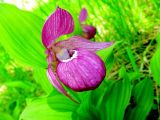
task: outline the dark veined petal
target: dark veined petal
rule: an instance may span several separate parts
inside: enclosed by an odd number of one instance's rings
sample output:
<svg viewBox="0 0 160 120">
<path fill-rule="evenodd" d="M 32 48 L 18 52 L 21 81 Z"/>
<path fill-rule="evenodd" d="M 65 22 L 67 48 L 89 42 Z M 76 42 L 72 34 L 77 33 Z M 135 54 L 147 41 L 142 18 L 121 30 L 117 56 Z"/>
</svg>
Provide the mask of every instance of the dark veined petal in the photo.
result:
<svg viewBox="0 0 160 120">
<path fill-rule="evenodd" d="M 83 32 L 83 37 L 86 37 L 84 38 L 89 39 L 94 38 L 94 37 L 96 33 L 96 28 L 95 27 L 83 24 L 81 25 L 84 33 Z"/>
<path fill-rule="evenodd" d="M 88 51 L 84 49 L 76 49 L 73 55 L 74 56 L 69 59 L 60 61 L 57 67 L 56 71 L 62 83 L 69 87 L 70 88 L 76 91 L 82 91 L 91 90 L 97 88 L 103 80 L 105 76 L 106 72 L 105 66 L 103 62 L 95 53 Z"/>
<path fill-rule="evenodd" d="M 42 32 L 42 41 L 45 47 L 49 47 L 59 36 L 66 34 L 72 33 L 74 28 L 74 24 L 73 19 L 70 13 L 69 13 L 65 10 L 58 7 L 54 13 L 50 15 L 48 19 L 46 21 L 43 27 Z"/>
<path fill-rule="evenodd" d="M 72 49 L 81 48 L 85 49 L 89 51 L 95 52 L 102 49 L 106 48 L 112 45 L 114 43 L 112 42 L 93 42 L 81 37 L 77 36 L 74 36 L 72 37 L 67 40 L 61 41 L 55 44 L 56 46 L 61 47 L 62 47 L 72 50 Z"/>
<path fill-rule="evenodd" d="M 79 19 L 80 23 L 81 23 L 87 19 L 88 13 L 86 9 L 84 8 L 82 8 L 81 12 L 80 10 Z"/>
</svg>

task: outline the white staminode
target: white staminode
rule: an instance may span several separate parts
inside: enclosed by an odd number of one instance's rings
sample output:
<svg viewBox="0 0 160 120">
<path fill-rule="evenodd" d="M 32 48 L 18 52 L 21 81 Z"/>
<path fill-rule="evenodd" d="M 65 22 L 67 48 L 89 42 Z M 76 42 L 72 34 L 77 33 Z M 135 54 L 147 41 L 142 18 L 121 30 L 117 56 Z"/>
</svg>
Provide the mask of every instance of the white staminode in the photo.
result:
<svg viewBox="0 0 160 120">
<path fill-rule="evenodd" d="M 79 53 L 75 50 L 73 50 L 74 52 L 72 56 L 73 57 L 69 57 L 71 58 L 65 60 L 61 60 L 61 62 L 68 62 L 76 58 L 77 58 L 78 54 Z"/>
</svg>

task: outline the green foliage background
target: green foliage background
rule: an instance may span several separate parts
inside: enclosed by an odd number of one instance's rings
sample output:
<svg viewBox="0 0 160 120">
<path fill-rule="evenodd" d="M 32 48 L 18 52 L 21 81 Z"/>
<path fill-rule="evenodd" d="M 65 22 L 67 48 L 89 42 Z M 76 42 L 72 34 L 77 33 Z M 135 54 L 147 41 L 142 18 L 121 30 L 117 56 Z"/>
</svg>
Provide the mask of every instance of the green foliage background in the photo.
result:
<svg viewBox="0 0 160 120">
<path fill-rule="evenodd" d="M 3 0 L 0 4 L 0 86 L 0 120 L 82 120 L 158 120 L 160 111 L 160 98 L 159 94 L 160 80 L 160 15 L 160 0 L 127 0 L 100 0 L 96 1 L 92 0 L 58 0 L 60 1 L 50 0 L 47 2 L 43 2 L 43 0 L 37 0 L 37 5 L 34 9 L 27 11 L 24 9 L 18 9 L 15 5 L 6 4 Z M 114 45 L 97 53 L 103 60 L 106 63 L 107 73 L 106 77 L 102 83 L 97 89 L 90 91 L 78 93 L 74 92 L 67 88 L 66 88 L 71 96 L 79 102 L 79 104 L 73 102 L 61 94 L 56 91 L 50 83 L 46 75 L 47 64 L 46 60 L 45 49 L 42 44 L 41 39 L 41 31 L 46 18 L 55 10 L 56 6 L 60 6 L 68 11 L 73 15 L 75 23 L 75 29 L 73 34 L 62 37 L 61 39 L 64 39 L 73 35 L 80 35 L 82 29 L 79 27 L 78 16 L 81 8 L 85 7 L 88 11 L 89 15 L 86 24 L 92 25 L 96 27 L 98 32 L 95 37 L 94 41 L 114 41 Z"/>
</svg>

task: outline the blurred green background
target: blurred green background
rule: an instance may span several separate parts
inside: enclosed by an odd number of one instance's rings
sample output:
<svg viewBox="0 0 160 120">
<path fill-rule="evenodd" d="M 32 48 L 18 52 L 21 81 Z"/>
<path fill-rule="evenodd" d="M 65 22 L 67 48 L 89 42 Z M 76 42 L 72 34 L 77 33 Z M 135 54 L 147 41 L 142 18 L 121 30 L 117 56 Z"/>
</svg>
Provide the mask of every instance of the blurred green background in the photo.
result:
<svg viewBox="0 0 160 120">
<path fill-rule="evenodd" d="M 0 120 L 72 120 L 158 120 L 160 111 L 160 93 L 159 89 L 160 85 L 160 0 L 97 0 L 99 1 L 91 0 L 9 0 L 0 0 L 0 83 Z M 42 44 L 41 39 L 41 31 L 46 18 L 59 6 L 71 13 L 74 19 L 75 25 L 75 29 L 73 34 L 62 37 L 62 39 L 75 35 L 79 35 L 81 31 L 79 26 L 78 17 L 80 10 L 84 7 L 87 9 L 88 13 L 86 24 L 95 26 L 98 29 L 94 41 L 114 41 L 114 45 L 97 53 L 103 60 L 105 62 L 107 70 L 107 75 L 103 82 L 96 90 L 79 93 L 74 92 L 67 88 L 71 96 L 79 102 L 79 104 L 74 103 L 54 89 L 48 80 L 46 74 L 47 65 L 46 60 L 45 49 Z"/>
</svg>

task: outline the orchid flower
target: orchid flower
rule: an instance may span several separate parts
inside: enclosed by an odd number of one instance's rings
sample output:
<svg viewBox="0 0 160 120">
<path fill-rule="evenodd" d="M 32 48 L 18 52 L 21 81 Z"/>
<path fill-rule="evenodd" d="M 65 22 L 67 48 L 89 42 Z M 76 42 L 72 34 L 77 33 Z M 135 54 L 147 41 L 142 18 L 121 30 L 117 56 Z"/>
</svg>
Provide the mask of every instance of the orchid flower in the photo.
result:
<svg viewBox="0 0 160 120">
<path fill-rule="evenodd" d="M 83 23 L 87 18 L 88 14 L 87 10 L 84 8 L 82 8 L 82 9 L 79 16 L 79 21 L 81 24 L 82 29 L 83 33 L 82 36 L 87 39 L 89 39 L 94 38 L 94 37 L 96 33 L 96 28 L 92 26 L 84 24 Z"/>
<path fill-rule="evenodd" d="M 59 37 L 63 35 L 72 33 L 74 29 L 74 24 L 73 19 L 70 13 L 65 10 L 58 7 L 55 12 L 50 15 L 46 21 L 43 27 L 42 32 L 42 42 L 46 49 L 48 66 L 47 74 L 49 79 L 55 88 L 60 92 L 67 96 L 69 96 L 65 89 L 63 88 L 62 84 L 63 84 L 68 87 L 75 91 L 82 91 L 91 90 L 97 88 L 103 80 L 106 74 L 106 70 L 104 62 L 100 59 L 100 57 L 96 55 L 96 51 L 103 49 L 112 45 L 112 42 L 93 42 L 79 36 L 74 36 L 65 40 L 57 42 L 56 41 Z"/>
</svg>

